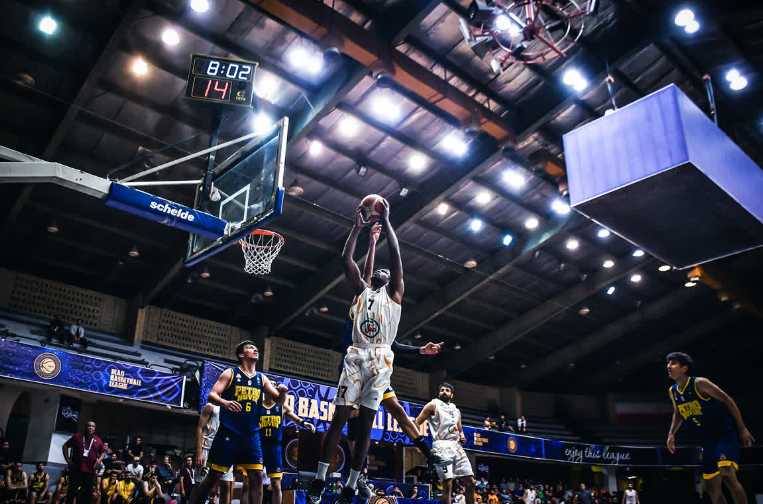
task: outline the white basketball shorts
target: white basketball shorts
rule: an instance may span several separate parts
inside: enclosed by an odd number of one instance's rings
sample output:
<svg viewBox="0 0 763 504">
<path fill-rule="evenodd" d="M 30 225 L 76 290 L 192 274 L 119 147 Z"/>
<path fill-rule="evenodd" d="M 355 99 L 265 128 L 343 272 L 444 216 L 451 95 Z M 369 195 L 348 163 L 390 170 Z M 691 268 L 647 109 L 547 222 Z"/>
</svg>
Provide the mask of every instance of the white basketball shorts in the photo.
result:
<svg viewBox="0 0 763 504">
<path fill-rule="evenodd" d="M 446 480 L 458 477 L 473 476 L 473 471 L 470 462 L 466 453 L 457 441 L 447 440 L 440 440 L 432 442 L 432 450 L 438 454 L 444 459 L 449 460 L 454 460 L 447 468 L 445 475 Z"/>
<path fill-rule="evenodd" d="M 356 409 L 363 406 L 376 411 L 383 399 L 384 394 L 390 387 L 390 380 L 393 370 L 394 354 L 389 345 L 370 345 L 365 347 L 350 346 L 344 359 L 344 368 L 338 383 L 338 390 L 333 402 L 336 406 L 351 406 Z"/>
</svg>

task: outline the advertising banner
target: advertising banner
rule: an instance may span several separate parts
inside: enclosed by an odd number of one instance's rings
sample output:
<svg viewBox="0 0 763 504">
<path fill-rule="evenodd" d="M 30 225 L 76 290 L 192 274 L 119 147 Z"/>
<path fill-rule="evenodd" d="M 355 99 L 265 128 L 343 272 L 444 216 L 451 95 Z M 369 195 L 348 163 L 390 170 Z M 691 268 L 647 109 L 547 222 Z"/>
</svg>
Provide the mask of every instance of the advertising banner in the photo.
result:
<svg viewBox="0 0 763 504">
<path fill-rule="evenodd" d="M 45 347 L 38 347 L 6 340 L 0 340 L 0 376 L 118 397 L 181 407 L 185 377 L 136 366 L 103 360 L 88 356 Z"/>
</svg>

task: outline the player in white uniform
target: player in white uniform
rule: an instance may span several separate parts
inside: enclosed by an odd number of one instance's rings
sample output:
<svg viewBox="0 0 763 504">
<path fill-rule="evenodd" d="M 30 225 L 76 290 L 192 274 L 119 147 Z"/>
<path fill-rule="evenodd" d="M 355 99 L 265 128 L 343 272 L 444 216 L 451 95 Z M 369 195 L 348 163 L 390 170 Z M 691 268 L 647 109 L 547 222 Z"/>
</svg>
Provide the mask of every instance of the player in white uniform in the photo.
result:
<svg viewBox="0 0 763 504">
<path fill-rule="evenodd" d="M 627 488 L 624 492 L 623 497 L 622 504 L 640 504 L 640 500 L 638 496 L 638 492 L 634 488 L 633 482 L 629 482 Z"/>
<path fill-rule="evenodd" d="M 209 470 L 206 466 L 207 456 L 220 425 L 220 406 L 207 403 L 202 410 L 196 432 L 196 455 L 195 460 L 196 468 L 194 480 L 199 484 L 207 474 Z M 230 504 L 231 498 L 232 482 L 234 481 L 233 470 L 233 465 L 222 475 L 219 487 L 220 499 L 220 504 Z M 195 496 L 192 496 L 190 502 L 195 502 Z M 194 494 L 198 485 L 194 485 Z"/>
<path fill-rule="evenodd" d="M 359 409 L 357 430 L 350 475 L 336 504 L 351 504 L 356 492 L 357 482 L 367 454 L 373 422 L 384 394 L 390 386 L 394 357 L 391 346 L 396 337 L 401 313 L 401 305 L 404 288 L 402 263 L 399 244 L 395 233 L 389 221 L 389 205 L 383 200 L 383 207 L 380 223 L 387 236 L 391 270 L 381 269 L 374 272 L 369 286 L 363 279 L 359 269 L 353 258 L 359 234 L 362 228 L 369 224 L 363 220 L 360 207 L 356 210 L 356 222 L 348 237 L 342 254 L 346 279 L 355 296 L 352 306 L 352 344 L 347 350 L 334 402 L 336 410 L 324 440 L 316 477 L 310 484 L 307 493 L 308 500 L 314 504 L 320 502 L 326 479 L 326 474 L 331 456 L 340 439 L 344 427 L 354 410 Z"/>
<path fill-rule="evenodd" d="M 429 420 L 429 427 L 433 440 L 432 449 L 445 460 L 453 461 L 447 465 L 447 470 L 441 476 L 443 483 L 442 504 L 451 504 L 452 481 L 455 478 L 460 478 L 465 488 L 466 504 L 474 504 L 474 489 L 475 485 L 472 468 L 466 453 L 460 445 L 466 443 L 461 422 L 461 413 L 452 401 L 454 394 L 454 387 L 448 383 L 441 383 L 438 389 L 438 398 L 434 399 L 427 404 L 416 419 L 416 426 L 421 430 L 425 421 Z"/>
</svg>

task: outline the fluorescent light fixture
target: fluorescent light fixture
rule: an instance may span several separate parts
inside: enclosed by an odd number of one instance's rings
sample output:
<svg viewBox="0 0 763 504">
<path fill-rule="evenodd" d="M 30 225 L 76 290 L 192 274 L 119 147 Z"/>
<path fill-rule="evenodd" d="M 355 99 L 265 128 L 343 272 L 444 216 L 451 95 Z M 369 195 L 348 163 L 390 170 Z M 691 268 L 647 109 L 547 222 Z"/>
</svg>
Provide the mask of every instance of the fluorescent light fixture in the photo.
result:
<svg viewBox="0 0 763 504">
<path fill-rule="evenodd" d="M 686 33 L 692 34 L 698 31 L 700 27 L 700 24 L 695 20 L 689 23 L 685 28 Z"/>
<path fill-rule="evenodd" d="M 136 75 L 141 76 L 145 75 L 148 71 L 148 63 L 141 58 L 137 58 L 133 65 L 133 71 Z"/>
<path fill-rule="evenodd" d="M 683 9 L 676 14 L 675 20 L 675 24 L 679 26 L 684 27 L 688 26 L 695 18 L 694 14 L 691 10 L 687 9 Z"/>
<path fill-rule="evenodd" d="M 634 283 L 638 283 L 642 280 L 642 276 L 639 274 L 634 274 L 630 277 L 630 281 Z"/>
<path fill-rule="evenodd" d="M 671 270 L 672 269 L 671 266 L 667 265 L 662 265 L 657 269 L 661 272 L 667 272 Z"/>
<path fill-rule="evenodd" d="M 323 67 L 323 57 L 319 54 L 314 54 L 309 60 L 307 64 L 307 68 L 308 72 L 312 74 L 316 74 L 322 71 Z"/>
<path fill-rule="evenodd" d="M 481 230 L 483 226 L 483 221 L 477 218 L 474 218 L 470 221 L 469 226 L 472 231 L 477 232 Z"/>
<path fill-rule="evenodd" d="M 419 172 L 426 166 L 427 162 L 427 158 L 421 154 L 415 153 L 410 156 L 408 160 L 409 168 L 417 172 Z"/>
<path fill-rule="evenodd" d="M 607 295 L 611 295 L 616 291 L 615 286 L 611 286 L 606 290 Z"/>
<path fill-rule="evenodd" d="M 399 118 L 400 114 L 400 108 L 387 96 L 381 95 L 383 96 L 377 96 L 373 99 L 372 108 L 375 114 L 380 117 L 390 120 L 395 120 Z"/>
<path fill-rule="evenodd" d="M 476 267 L 477 263 L 476 260 L 472 259 L 468 259 L 470 260 L 465 261 L 464 265 L 465 267 L 470 269 Z"/>
<path fill-rule="evenodd" d="M 569 250 L 574 250 L 578 249 L 579 245 L 579 241 L 575 239 L 569 239 L 566 243 L 566 248 Z"/>
<path fill-rule="evenodd" d="M 345 117 L 339 124 L 339 131 L 343 136 L 348 137 L 352 137 L 356 135 L 359 129 L 358 124 L 356 120 L 350 117 Z"/>
<path fill-rule="evenodd" d="M 323 146 L 321 142 L 315 140 L 311 140 L 309 144 L 308 153 L 312 156 L 317 156 L 321 154 L 323 149 Z"/>
<path fill-rule="evenodd" d="M 259 113 L 254 117 L 253 122 L 254 133 L 262 134 L 268 131 L 273 124 L 272 119 L 268 115 L 263 113 Z"/>
<path fill-rule="evenodd" d="M 46 16 L 40 21 L 39 26 L 39 30 L 43 32 L 48 35 L 52 35 L 55 31 L 57 27 L 57 23 L 52 17 Z"/>
<path fill-rule="evenodd" d="M 534 217 L 529 217 L 525 222 L 525 227 L 529 229 L 534 229 L 538 227 L 539 223 L 538 219 Z"/>
<path fill-rule="evenodd" d="M 505 234 L 502 240 L 503 245 L 505 246 L 509 246 L 511 243 L 513 239 L 512 235 L 510 234 Z"/>
<path fill-rule="evenodd" d="M 697 285 L 696 282 L 689 281 L 685 283 L 685 287 L 689 288 L 693 287 Z"/>
<path fill-rule="evenodd" d="M 609 237 L 611 233 L 609 230 L 603 228 L 598 231 L 597 236 L 600 238 L 605 238 Z"/>
<path fill-rule="evenodd" d="M 503 172 L 502 177 L 505 182 L 511 186 L 515 188 L 520 188 L 525 185 L 526 180 L 521 174 L 514 170 L 507 170 Z"/>
<path fill-rule="evenodd" d="M 443 147 L 448 151 L 453 154 L 457 156 L 462 156 L 466 153 L 468 148 L 467 144 L 459 132 L 453 132 L 443 139 Z"/>
<path fill-rule="evenodd" d="M 490 192 L 484 191 L 478 194 L 475 199 L 477 203 L 481 204 L 483 205 L 489 203 L 491 200 Z"/>
<path fill-rule="evenodd" d="M 586 306 L 582 306 L 579 310 L 579 312 L 577 312 L 581 315 L 587 315 L 591 312 L 590 308 Z"/>
<path fill-rule="evenodd" d="M 449 206 L 446 202 L 442 202 L 438 205 L 437 209 L 437 213 L 441 215 L 445 215 L 448 211 L 449 210 Z"/>
<path fill-rule="evenodd" d="M 644 251 L 640 249 L 637 249 L 633 251 L 632 256 L 635 257 L 642 257 L 646 254 L 645 253 Z"/>
<path fill-rule="evenodd" d="M 191 0 L 190 5 L 193 10 L 200 13 L 203 13 L 208 11 L 210 7 L 209 0 Z"/>
<path fill-rule="evenodd" d="M 174 46 L 178 44 L 180 40 L 178 32 L 172 28 L 168 28 L 163 31 L 162 36 L 162 41 L 166 44 L 170 46 Z"/>
<path fill-rule="evenodd" d="M 609 259 L 608 259 L 604 261 L 602 265 L 605 268 L 610 268 L 614 267 L 615 264 L 613 260 Z"/>
<path fill-rule="evenodd" d="M 555 200 L 552 204 L 552 208 L 557 214 L 564 215 L 568 214 L 570 211 L 570 206 L 562 200 Z"/>
</svg>

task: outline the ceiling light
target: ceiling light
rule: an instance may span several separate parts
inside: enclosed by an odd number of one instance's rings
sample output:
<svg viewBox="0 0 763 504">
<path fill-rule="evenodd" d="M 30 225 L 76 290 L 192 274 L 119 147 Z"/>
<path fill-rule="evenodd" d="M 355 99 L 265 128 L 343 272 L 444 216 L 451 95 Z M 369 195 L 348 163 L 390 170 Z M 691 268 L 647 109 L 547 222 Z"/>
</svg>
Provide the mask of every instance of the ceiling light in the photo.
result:
<svg viewBox="0 0 763 504">
<path fill-rule="evenodd" d="M 698 275 L 694 275 L 689 278 L 690 281 L 695 282 L 699 282 L 700 280 L 700 276 Z"/>
<path fill-rule="evenodd" d="M 504 181 L 511 186 L 515 188 L 521 188 L 525 183 L 525 178 L 515 170 L 505 170 L 502 176 Z"/>
<path fill-rule="evenodd" d="M 488 355 L 488 360 L 494 360 L 495 358 L 495 356 L 494 355 L 490 355 L 489 357 Z"/>
<path fill-rule="evenodd" d="M 453 348 L 455 349 L 453 350 L 460 350 L 462 348 L 460 344 L 461 343 L 456 343 Z"/>
<path fill-rule="evenodd" d="M 733 91 L 738 91 L 745 88 L 747 86 L 748 82 L 746 78 L 741 76 L 739 76 L 730 83 L 730 89 L 735 90 Z"/>
<path fill-rule="evenodd" d="M 733 69 L 729 71 L 728 71 L 725 77 L 727 81 L 732 82 L 742 76 L 741 75 L 737 69 Z"/>
<path fill-rule="evenodd" d="M 459 132 L 453 132 L 443 139 L 443 145 L 446 150 L 457 156 L 462 156 L 466 153 L 468 148 L 467 144 Z"/>
<path fill-rule="evenodd" d="M 319 309 L 320 312 L 323 313 L 327 313 L 329 310 L 328 306 L 325 304 L 323 304 Z"/>
<path fill-rule="evenodd" d="M 589 307 L 585 306 L 583 306 L 579 309 L 578 313 L 581 315 L 588 315 L 590 312 L 591 311 Z"/>
<path fill-rule="evenodd" d="M 508 31 L 513 24 L 512 20 L 507 15 L 501 14 L 496 17 L 494 22 L 496 30 L 503 31 Z"/>
<path fill-rule="evenodd" d="M 174 46 L 178 44 L 180 40 L 178 32 L 171 28 L 167 28 L 162 34 L 162 41 L 166 44 L 170 46 Z"/>
<path fill-rule="evenodd" d="M 610 286 L 606 291 L 607 295 L 611 295 L 615 292 L 615 288 L 614 286 Z"/>
<path fill-rule="evenodd" d="M 422 338 L 422 334 L 420 333 L 416 333 L 413 338 L 416 339 L 420 339 Z"/>
<path fill-rule="evenodd" d="M 480 193 L 479 193 L 476 198 L 476 202 L 483 205 L 489 203 L 491 199 L 490 193 L 486 192 L 488 191 L 484 191 Z"/>
<path fill-rule="evenodd" d="M 266 297 L 272 297 L 274 294 L 271 287 L 268 284 L 263 294 Z"/>
<path fill-rule="evenodd" d="M 395 120 L 399 118 L 400 114 L 400 108 L 390 100 L 388 96 L 382 96 L 377 96 L 373 99 L 372 108 L 374 113 L 379 116 L 389 120 Z"/>
<path fill-rule="evenodd" d="M 418 153 L 414 153 L 409 157 L 408 161 L 409 167 L 413 170 L 418 172 L 422 170 L 426 165 L 427 161 L 426 157 Z"/>
<path fill-rule="evenodd" d="M 465 261 L 464 266 L 467 268 L 471 268 L 469 269 L 476 267 L 477 263 L 476 260 L 472 259 L 468 259 L 470 260 Z"/>
<path fill-rule="evenodd" d="M 573 85 L 573 89 L 577 91 L 581 91 L 585 90 L 588 86 L 588 82 L 586 80 L 582 79 L 578 81 Z"/>
<path fill-rule="evenodd" d="M 50 233 L 55 233 L 59 232 L 59 228 L 56 222 L 55 221 L 51 221 L 48 225 L 47 227 L 47 231 Z"/>
<path fill-rule="evenodd" d="M 190 5 L 193 10 L 200 13 L 203 13 L 208 11 L 210 7 L 209 0 L 191 0 Z"/>
<path fill-rule="evenodd" d="M 685 27 L 694 20 L 695 17 L 693 12 L 688 9 L 684 9 L 679 11 L 676 16 L 674 21 L 677 26 Z"/>
<path fill-rule="evenodd" d="M 693 287 L 697 285 L 696 282 L 689 281 L 685 283 L 685 287 L 689 288 Z"/>
<path fill-rule="evenodd" d="M 314 140 L 313 140 L 309 142 L 308 153 L 312 156 L 317 156 L 321 154 L 323 147 L 322 143 L 318 141 Z"/>
<path fill-rule="evenodd" d="M 638 283 L 642 280 L 642 276 L 639 274 L 634 274 L 630 277 L 630 281 L 634 283 Z"/>
<path fill-rule="evenodd" d="M 641 257 L 645 255 L 645 253 L 644 251 L 640 249 L 637 249 L 633 251 L 632 256 L 635 257 Z"/>
<path fill-rule="evenodd" d="M 140 254 L 138 249 L 137 245 L 134 245 L 130 250 L 128 253 L 129 256 L 134 258 L 139 257 Z"/>
<path fill-rule="evenodd" d="M 569 250 L 576 250 L 579 246 L 579 241 L 575 239 L 569 239 L 566 243 L 566 248 Z"/>
<path fill-rule="evenodd" d="M 273 124 L 272 119 L 267 115 L 263 113 L 259 113 L 254 117 L 253 122 L 253 126 L 255 133 L 260 134 L 260 135 L 266 133 L 270 129 Z"/>
<path fill-rule="evenodd" d="M 605 268 L 610 268 L 614 267 L 615 264 L 613 260 L 609 259 L 608 259 L 604 261 L 602 266 Z"/>
<path fill-rule="evenodd" d="M 513 237 L 511 234 L 507 234 L 503 236 L 502 242 L 504 246 L 509 246 L 511 243 L 513 239 Z"/>
<path fill-rule="evenodd" d="M 360 164 L 356 165 L 355 170 L 358 176 L 363 177 L 365 177 L 368 171 L 368 169 L 365 165 Z"/>
<path fill-rule="evenodd" d="M 686 25 L 685 29 L 686 33 L 692 34 L 698 31 L 700 27 L 700 25 L 695 19 L 688 24 Z"/>
<path fill-rule="evenodd" d="M 483 226 L 483 221 L 477 218 L 474 218 L 470 221 L 469 226 L 472 231 L 477 232 L 481 230 Z"/>
<path fill-rule="evenodd" d="M 303 187 L 300 186 L 297 178 L 295 176 L 295 179 L 291 186 L 287 187 L 287 192 L 290 196 L 299 197 L 303 195 L 304 191 Z"/>
<path fill-rule="evenodd" d="M 527 366 L 528 365 L 524 363 L 523 362 L 520 366 L 521 369 L 525 369 Z"/>
<path fill-rule="evenodd" d="M 437 207 L 437 213 L 441 215 L 445 215 L 448 211 L 449 210 L 449 206 L 446 202 L 441 202 Z"/>
<path fill-rule="evenodd" d="M 657 269 L 661 272 L 667 272 L 671 270 L 672 269 L 671 266 L 667 265 L 662 265 Z"/>
<path fill-rule="evenodd" d="M 266 75 L 259 79 L 259 83 L 256 89 L 256 94 L 261 98 L 266 98 L 270 96 L 276 92 L 278 88 L 277 82 L 270 76 Z"/>
<path fill-rule="evenodd" d="M 307 68 L 308 72 L 312 74 L 316 74 L 322 71 L 323 67 L 323 57 L 318 54 L 314 54 L 309 60 L 307 64 Z"/>
<path fill-rule="evenodd" d="M 729 300 L 730 298 L 730 294 L 729 296 L 728 292 L 723 291 L 718 294 L 720 301 L 725 302 Z"/>
<path fill-rule="evenodd" d="M 141 58 L 137 58 L 133 65 L 133 71 L 136 75 L 141 76 L 145 75 L 148 70 L 148 64 Z"/>
<path fill-rule="evenodd" d="M 205 279 L 210 277 L 211 275 L 211 274 L 208 268 L 205 266 L 203 270 L 200 274 L 200 277 Z"/>
<path fill-rule="evenodd" d="M 307 65 L 310 58 L 308 52 L 302 47 L 297 47 L 290 50 L 288 54 L 289 61 L 292 66 L 299 67 L 303 67 Z"/>
<path fill-rule="evenodd" d="M 563 79 L 564 84 L 571 86 L 574 86 L 576 82 L 582 80 L 582 75 L 576 70 L 572 69 L 565 72 Z"/>
<path fill-rule="evenodd" d="M 598 237 L 601 238 L 605 238 L 609 237 L 611 233 L 609 230 L 605 229 L 600 229 L 597 234 Z"/>
<path fill-rule="evenodd" d="M 534 217 L 529 217 L 525 222 L 525 227 L 529 229 L 534 229 L 538 227 L 539 223 L 538 219 Z"/>
<path fill-rule="evenodd" d="M 352 137 L 356 135 L 358 131 L 358 124 L 356 120 L 350 117 L 345 117 L 339 124 L 339 131 L 343 136 L 348 137 Z"/>
<path fill-rule="evenodd" d="M 48 35 L 52 35 L 55 31 L 57 27 L 57 22 L 49 16 L 46 16 L 40 21 L 39 26 L 39 30 L 47 34 Z"/>
<path fill-rule="evenodd" d="M 570 211 L 570 206 L 563 201 L 559 200 L 555 200 L 552 204 L 552 210 L 561 215 L 567 215 Z"/>
<path fill-rule="evenodd" d="M 400 197 L 406 197 L 409 192 L 409 189 L 405 187 L 402 187 L 399 193 Z"/>
</svg>

